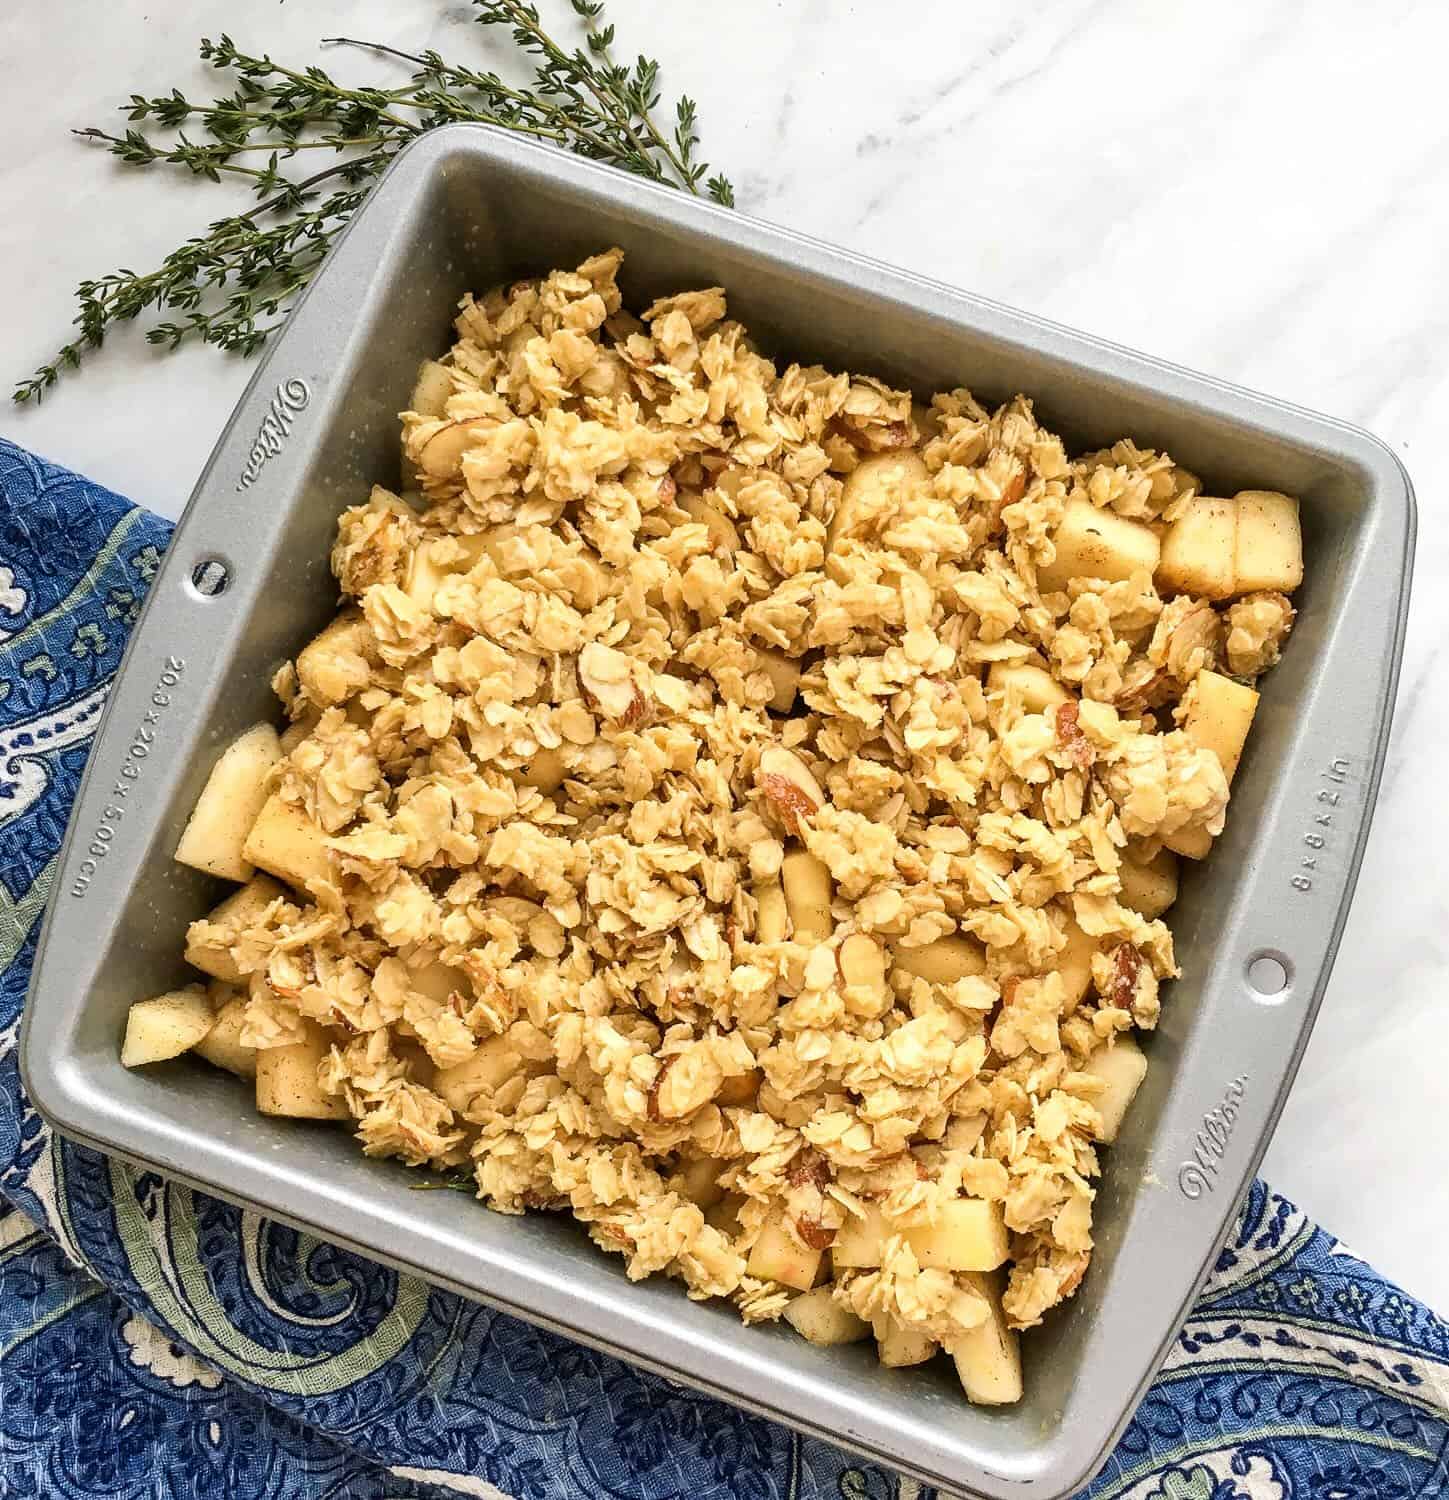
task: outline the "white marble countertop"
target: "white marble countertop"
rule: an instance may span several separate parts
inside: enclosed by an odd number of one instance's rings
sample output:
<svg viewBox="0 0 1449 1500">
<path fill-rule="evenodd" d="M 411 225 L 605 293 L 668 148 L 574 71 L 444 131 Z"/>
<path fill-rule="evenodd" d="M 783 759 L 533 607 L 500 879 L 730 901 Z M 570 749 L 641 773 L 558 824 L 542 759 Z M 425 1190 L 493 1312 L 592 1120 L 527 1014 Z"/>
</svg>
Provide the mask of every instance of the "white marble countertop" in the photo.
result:
<svg viewBox="0 0 1449 1500">
<path fill-rule="evenodd" d="M 1449 486 L 1432 459 L 1449 392 L 1449 115 L 1442 103 L 1449 11 L 1431 0 L 1230 7 L 1144 0 L 1044 0 L 1005 9 L 929 2 L 889 9 L 833 0 L 610 1 L 624 54 L 643 48 L 662 60 L 666 90 L 698 98 L 707 155 L 734 178 L 741 208 L 1008 303 L 1370 427 L 1398 450 L 1416 480 L 1421 510 L 1418 575 L 1393 748 L 1358 896 L 1314 1038 L 1263 1170 L 1270 1180 L 1406 1288 L 1449 1312 L 1449 1194 L 1442 1161 L 1449 1074 L 1449 801 L 1439 777 L 1449 716 L 1431 690 L 1449 617 Z M 503 40 L 469 25 L 470 6 L 429 0 L 324 0 L 283 6 L 200 0 L 174 8 L 153 0 L 53 0 L 0 9 L 7 101 L 6 164 L 0 175 L 0 346 L 8 378 L 49 357 L 69 319 L 74 283 L 122 264 L 144 268 L 223 211 L 223 191 L 185 179 L 147 181 L 67 137 L 66 127 L 98 123 L 130 92 L 207 86 L 194 41 L 227 29 L 242 46 L 287 58 L 320 54 L 315 40 L 334 31 L 481 60 Z M 40 409 L 0 411 L 0 432 L 171 516 L 179 512 L 249 368 L 206 349 L 159 358 L 136 336 L 118 336 L 80 379 L 68 380 Z M 332 52 L 327 66 L 363 74 L 365 61 Z M 567 25 L 561 0 L 542 0 L 545 14 Z"/>
</svg>

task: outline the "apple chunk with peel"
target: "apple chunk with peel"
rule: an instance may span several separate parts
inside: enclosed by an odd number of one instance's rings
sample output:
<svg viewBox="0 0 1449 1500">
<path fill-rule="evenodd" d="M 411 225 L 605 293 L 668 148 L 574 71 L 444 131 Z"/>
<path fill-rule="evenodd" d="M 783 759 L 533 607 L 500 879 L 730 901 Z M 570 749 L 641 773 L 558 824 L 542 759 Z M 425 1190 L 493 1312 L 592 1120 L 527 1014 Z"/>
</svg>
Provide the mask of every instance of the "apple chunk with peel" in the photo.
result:
<svg viewBox="0 0 1449 1500">
<path fill-rule="evenodd" d="M 332 877 L 332 861 L 326 842 L 327 834 L 299 808 L 273 793 L 267 800 L 251 829 L 243 846 L 244 856 L 255 865 L 299 889 L 307 889 L 312 882 L 328 882 Z"/>
<path fill-rule="evenodd" d="M 221 902 L 203 920 L 236 932 L 256 922 L 274 901 L 287 898 L 288 891 L 273 878 L 264 874 L 258 874 Z M 187 963 L 213 977 L 231 984 L 244 984 L 246 977 L 239 968 L 229 943 L 214 944 L 202 941 L 194 923 L 188 933 L 184 956 Z"/>
<path fill-rule="evenodd" d="M 895 1368 L 914 1366 L 923 1363 L 933 1357 L 938 1347 L 935 1340 L 928 1334 L 903 1322 L 888 1313 L 872 1319 L 872 1330 L 877 1341 L 878 1361 L 885 1366 Z"/>
<path fill-rule="evenodd" d="M 1237 507 L 1233 500 L 1200 496 L 1191 501 L 1181 516 L 1171 525 L 1162 543 L 1161 556 L 1155 579 L 1162 594 L 1185 593 L 1208 599 L 1226 599 L 1234 593 Z"/>
<path fill-rule="evenodd" d="M 1031 663 L 1011 663 L 997 662 L 988 670 L 986 686 L 989 693 L 1004 693 L 1013 689 L 1019 696 L 1024 709 L 1030 713 L 1043 713 L 1053 707 L 1072 701 L 1072 695 L 1044 669 Z"/>
<path fill-rule="evenodd" d="M 766 1221 L 750 1253 L 747 1268 L 749 1274 L 761 1280 L 775 1281 L 802 1291 L 809 1290 L 814 1284 L 821 1263 L 822 1251 L 804 1246 L 790 1233 L 784 1212 L 778 1209 Z"/>
<path fill-rule="evenodd" d="M 256 1106 L 260 1113 L 276 1116 L 324 1120 L 347 1120 L 350 1115 L 344 1098 L 325 1093 L 318 1082 L 318 1068 L 330 1051 L 330 1039 L 326 1031 L 315 1022 L 304 1019 L 305 1036 L 302 1041 L 277 1047 L 260 1049 L 256 1055 Z"/>
<path fill-rule="evenodd" d="M 1242 491 L 1234 498 L 1238 510 L 1235 552 L 1235 591 L 1241 594 L 1268 589 L 1290 594 L 1301 585 L 1304 573 L 1299 501 L 1281 493 L 1262 491 Z"/>
<path fill-rule="evenodd" d="M 213 1026 L 213 1013 L 205 988 L 197 984 L 134 1003 L 128 1013 L 121 1058 L 123 1065 L 132 1068 L 176 1057 L 196 1046 Z"/>
<path fill-rule="evenodd" d="M 243 844 L 267 797 L 267 777 L 282 756 L 278 734 L 270 724 L 259 723 L 232 740 L 213 767 L 174 853 L 177 861 L 217 877 L 240 882 L 250 878 L 254 866 L 243 857 Z"/>
<path fill-rule="evenodd" d="M 245 1021 L 247 999 L 231 986 L 215 980 L 208 988 L 209 998 L 215 1011 L 215 1018 L 210 1028 L 194 1049 L 198 1055 L 214 1066 L 248 1079 L 254 1078 L 256 1071 L 256 1050 L 241 1043 L 241 1036 Z"/>
<path fill-rule="evenodd" d="M 785 1320 L 807 1341 L 820 1346 L 832 1346 L 862 1341 L 871 1335 L 871 1326 L 834 1298 L 829 1284 L 802 1293 L 789 1303 L 783 1314 Z"/>
<path fill-rule="evenodd" d="M 1088 500 L 1079 498 L 1067 502 L 1062 521 L 1052 536 L 1056 551 L 1054 561 L 1037 567 L 1038 583 L 1043 592 L 1064 590 L 1070 580 L 1078 577 L 1121 581 L 1141 572 L 1154 573 L 1159 565 L 1160 547 L 1158 537 L 1150 528 L 1106 510 L 1100 510 Z"/>
<path fill-rule="evenodd" d="M 1021 1399 L 1023 1387 L 1018 1334 L 1008 1326 L 1003 1310 L 997 1278 L 993 1275 L 965 1273 L 963 1279 L 988 1302 L 989 1312 L 984 1322 L 961 1337 L 952 1351 L 957 1373 L 966 1397 L 975 1404 L 994 1405 L 1011 1404 Z"/>
<path fill-rule="evenodd" d="M 1114 1042 L 1099 1047 L 1091 1054 L 1081 1071 L 1100 1081 L 1105 1087 L 1093 1102 L 1103 1121 L 1096 1138 L 1107 1145 L 1115 1141 L 1128 1108 L 1147 1071 L 1147 1059 L 1131 1035 L 1120 1034 Z"/>
</svg>

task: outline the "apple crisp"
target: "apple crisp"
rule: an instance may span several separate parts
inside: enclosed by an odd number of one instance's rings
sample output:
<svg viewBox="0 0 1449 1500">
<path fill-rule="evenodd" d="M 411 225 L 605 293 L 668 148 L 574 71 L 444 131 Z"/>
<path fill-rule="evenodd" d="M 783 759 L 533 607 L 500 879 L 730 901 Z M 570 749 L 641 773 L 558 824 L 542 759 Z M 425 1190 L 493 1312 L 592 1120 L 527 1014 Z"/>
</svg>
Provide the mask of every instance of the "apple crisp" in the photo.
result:
<svg viewBox="0 0 1449 1500">
<path fill-rule="evenodd" d="M 462 302 L 451 351 L 423 369 L 402 426 L 405 492 L 380 489 L 341 516 L 331 560 L 344 610 L 275 680 L 289 726 L 251 730 L 216 766 L 179 856 L 242 885 L 188 933 L 187 960 L 212 980 L 134 1007 L 126 1060 L 150 1062 L 188 1048 L 254 1081 L 262 1111 L 349 1122 L 367 1153 L 470 1178 L 490 1209 L 569 1212 L 636 1277 L 670 1274 L 695 1298 L 730 1298 L 747 1322 L 783 1317 L 821 1344 L 874 1336 L 886 1364 L 953 1355 L 968 1397 L 998 1403 L 1021 1395 L 1016 1338 L 1080 1286 L 1093 1246 L 1093 1182 L 1147 1064 L 1133 1034 L 1154 1028 L 1176 962 L 1164 913 L 1176 896 L 1178 855 L 1202 858 L 1223 826 L 1231 782 L 1258 699 L 1250 680 L 1278 660 L 1302 567 L 1296 501 L 1265 491 L 1218 499 L 1165 454 L 1127 442 L 1072 458 L 1021 395 L 993 411 L 959 388 L 922 403 L 877 379 L 766 359 L 711 287 L 623 310 L 617 251 Z"/>
</svg>

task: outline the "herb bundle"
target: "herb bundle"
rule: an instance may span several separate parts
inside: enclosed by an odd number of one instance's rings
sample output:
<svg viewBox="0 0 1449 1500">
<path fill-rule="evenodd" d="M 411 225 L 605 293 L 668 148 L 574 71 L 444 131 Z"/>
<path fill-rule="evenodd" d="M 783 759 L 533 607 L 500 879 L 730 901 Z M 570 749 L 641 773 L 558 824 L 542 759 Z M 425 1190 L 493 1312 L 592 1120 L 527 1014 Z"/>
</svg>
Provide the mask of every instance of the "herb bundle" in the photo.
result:
<svg viewBox="0 0 1449 1500">
<path fill-rule="evenodd" d="M 134 95 L 124 109 L 131 126 L 119 133 L 93 127 L 75 132 L 135 166 L 170 165 L 210 181 L 244 178 L 259 201 L 253 209 L 217 220 L 145 274 L 124 269 L 79 284 L 75 336 L 12 393 L 15 402 L 39 401 L 67 369 L 76 369 L 113 326 L 152 311 L 162 316 L 145 333 L 150 343 L 172 348 L 192 339 L 246 355 L 255 352 L 279 323 L 377 177 L 409 140 L 441 124 L 466 121 L 492 124 L 732 207 L 732 185 L 697 159 L 696 105 L 686 96 L 676 101 L 671 127 L 660 126 L 658 63 L 641 55 L 632 66 L 614 60 L 614 27 L 604 22 L 602 0 L 569 0 L 584 29 L 583 45 L 568 51 L 547 32 L 530 0 L 472 0 L 480 26 L 507 28 L 514 45 L 533 65 L 530 83 L 513 87 L 496 73 L 457 65 L 428 50 L 415 54 L 384 45 L 340 37 L 325 39 L 410 64 L 411 76 L 400 88 L 348 87 L 317 66 L 294 68 L 240 50 L 229 37 L 201 41 L 201 58 L 236 81 L 231 95 L 196 103 L 179 90 L 153 97 Z M 295 171 L 313 152 L 338 158 L 308 176 Z"/>
</svg>

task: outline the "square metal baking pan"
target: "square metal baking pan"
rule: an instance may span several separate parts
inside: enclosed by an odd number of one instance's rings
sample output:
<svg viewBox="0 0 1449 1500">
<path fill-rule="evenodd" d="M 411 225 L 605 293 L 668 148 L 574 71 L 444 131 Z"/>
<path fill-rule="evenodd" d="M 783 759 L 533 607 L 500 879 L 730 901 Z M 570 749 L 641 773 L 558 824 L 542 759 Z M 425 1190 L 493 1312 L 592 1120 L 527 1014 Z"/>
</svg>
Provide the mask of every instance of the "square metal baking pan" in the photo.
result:
<svg viewBox="0 0 1449 1500">
<path fill-rule="evenodd" d="M 1383 760 L 1401 645 L 1414 531 L 1412 490 L 1396 458 L 1371 436 L 597 166 L 475 126 L 430 133 L 400 157 L 351 225 L 242 398 L 187 508 L 124 662 L 75 812 L 27 1010 L 22 1063 L 31 1098 L 58 1129 L 958 1491 L 1044 1500 L 1071 1491 L 1099 1465 L 1169 1347 L 1259 1160 L 1301 1055 L 1346 916 Z M 1024 1340 L 1027 1399 L 1011 1410 L 969 1407 L 945 1364 L 887 1371 L 867 1346 L 819 1350 L 780 1327 L 743 1328 L 731 1307 L 691 1303 L 673 1283 L 633 1283 L 573 1225 L 552 1216 L 500 1217 L 459 1195 L 415 1193 L 403 1168 L 364 1159 L 346 1133 L 258 1117 L 239 1082 L 191 1060 L 129 1073 L 117 1058 L 128 1003 L 183 981 L 183 929 L 223 892 L 170 857 L 218 749 L 258 717 L 276 717 L 270 672 L 331 617 L 337 593 L 326 563 L 337 513 L 397 473 L 397 422 L 419 361 L 447 346 L 452 311 L 463 292 L 564 265 L 617 242 L 628 252 L 622 281 L 631 307 L 671 290 L 717 283 L 766 351 L 877 374 L 923 393 L 964 383 L 993 401 L 1024 390 L 1075 451 L 1126 435 L 1169 450 L 1220 494 L 1251 485 L 1302 496 L 1308 573 L 1287 658 L 1268 678 L 1223 838 L 1205 865 L 1187 872 L 1173 922 L 1185 977 L 1169 989 L 1147 1080 L 1107 1163 L 1097 1206 L 1098 1250 L 1080 1295 Z M 1248 966 L 1263 953 L 1281 960 L 1288 986 L 1267 1000 L 1247 983 Z M 192 576 L 209 559 L 225 564 L 231 585 L 215 596 L 198 591 Z"/>
</svg>

